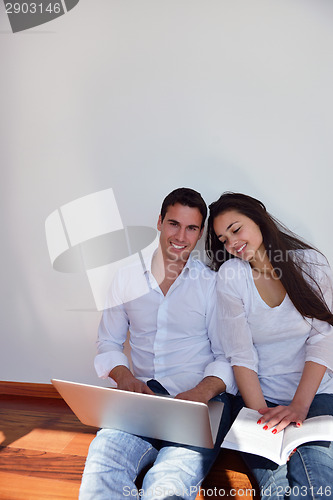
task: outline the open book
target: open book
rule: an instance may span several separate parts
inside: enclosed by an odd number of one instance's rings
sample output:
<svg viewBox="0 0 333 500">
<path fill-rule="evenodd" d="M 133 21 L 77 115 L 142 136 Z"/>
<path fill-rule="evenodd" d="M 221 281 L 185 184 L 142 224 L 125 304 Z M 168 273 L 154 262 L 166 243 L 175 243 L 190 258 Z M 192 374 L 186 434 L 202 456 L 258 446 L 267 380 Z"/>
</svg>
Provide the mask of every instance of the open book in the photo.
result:
<svg viewBox="0 0 333 500">
<path fill-rule="evenodd" d="M 221 447 L 245 452 L 262 456 L 267 458 L 280 465 L 286 463 L 291 452 L 299 445 L 307 442 L 316 441 L 333 441 L 333 416 L 328 415 L 313 417 L 305 420 L 300 428 L 291 424 L 282 431 L 276 434 L 272 434 L 272 429 L 265 431 L 263 429 L 264 424 L 258 426 L 257 422 L 261 415 L 257 411 L 243 407 L 239 413 L 228 433 L 226 435 Z"/>
</svg>

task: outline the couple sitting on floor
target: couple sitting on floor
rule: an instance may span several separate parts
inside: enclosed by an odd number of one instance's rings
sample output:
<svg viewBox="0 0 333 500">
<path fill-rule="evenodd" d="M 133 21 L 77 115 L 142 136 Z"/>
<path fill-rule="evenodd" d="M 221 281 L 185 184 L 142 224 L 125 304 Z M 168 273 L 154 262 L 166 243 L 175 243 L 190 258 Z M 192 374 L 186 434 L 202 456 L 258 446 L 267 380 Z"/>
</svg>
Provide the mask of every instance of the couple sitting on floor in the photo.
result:
<svg viewBox="0 0 333 500">
<path fill-rule="evenodd" d="M 80 489 L 80 500 L 118 500 L 128 495 L 150 499 L 195 499 L 202 482 L 218 455 L 221 443 L 237 412 L 243 405 L 260 411 L 265 426 L 263 432 L 278 432 L 294 421 L 299 426 L 307 417 L 325 414 L 333 415 L 333 316 L 332 312 L 333 292 L 332 273 L 324 256 L 297 237 L 272 217 L 261 202 L 249 196 L 237 193 L 225 193 L 210 206 L 206 242 L 209 267 L 192 257 L 191 253 L 203 233 L 207 212 L 206 204 L 199 193 L 189 188 L 179 188 L 170 193 L 163 202 L 157 225 L 160 235 L 158 248 L 139 265 L 133 265 L 120 269 L 113 280 L 109 300 L 111 307 L 104 311 L 98 334 L 98 353 L 95 360 L 96 371 L 101 378 L 111 377 L 120 389 L 149 394 L 165 391 L 176 398 L 207 403 L 212 398 L 224 402 L 224 409 L 214 449 L 199 448 L 154 440 L 111 429 L 100 429 L 90 447 Z M 279 466 L 262 457 L 246 454 L 242 456 L 257 480 L 262 498 L 324 498 L 333 476 L 333 444 L 318 442 L 301 445 L 285 465 Z M 133 372 L 122 349 L 129 329 Z M 150 466 L 139 492 L 134 482 L 140 472 Z"/>
</svg>

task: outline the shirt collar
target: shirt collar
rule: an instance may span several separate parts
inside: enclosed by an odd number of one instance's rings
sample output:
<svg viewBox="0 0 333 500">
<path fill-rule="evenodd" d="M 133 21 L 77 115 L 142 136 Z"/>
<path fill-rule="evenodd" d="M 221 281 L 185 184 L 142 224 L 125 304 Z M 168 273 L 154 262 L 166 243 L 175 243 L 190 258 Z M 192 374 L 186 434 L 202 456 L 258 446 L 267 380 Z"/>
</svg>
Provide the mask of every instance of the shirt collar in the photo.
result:
<svg viewBox="0 0 333 500">
<path fill-rule="evenodd" d="M 148 272 L 150 274 L 152 274 L 151 268 L 152 264 L 152 261 L 153 257 L 157 251 L 158 247 L 158 246 L 147 252 L 143 255 L 142 256 L 142 257 L 144 265 L 143 270 L 144 274 Z M 195 263 L 194 265 L 195 260 L 192 256 L 191 253 L 181 273 L 179 274 L 187 273 L 190 269 L 194 267 Z"/>
</svg>

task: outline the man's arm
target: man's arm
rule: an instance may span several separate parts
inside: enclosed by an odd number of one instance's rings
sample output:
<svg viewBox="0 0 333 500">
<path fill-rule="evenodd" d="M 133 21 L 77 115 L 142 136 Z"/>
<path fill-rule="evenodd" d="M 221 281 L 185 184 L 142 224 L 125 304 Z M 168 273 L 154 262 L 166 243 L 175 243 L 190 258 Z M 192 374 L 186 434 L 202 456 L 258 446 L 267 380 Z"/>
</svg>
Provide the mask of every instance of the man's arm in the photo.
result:
<svg viewBox="0 0 333 500">
<path fill-rule="evenodd" d="M 124 345 L 129 327 L 129 320 L 123 298 L 123 287 L 121 269 L 116 274 L 110 287 L 108 299 L 110 307 L 104 310 L 98 330 L 97 353 L 94 363 L 96 371 L 98 376 L 105 379 L 110 377 L 117 381 L 112 375 L 113 369 L 122 367 L 131 373 L 129 369 L 130 365 L 129 361 L 126 355 L 123 351 Z"/>
<path fill-rule="evenodd" d="M 178 394 L 174 399 L 180 399 L 193 401 L 200 402 L 207 404 L 209 400 L 222 392 L 226 391 L 226 386 L 224 382 L 220 378 L 213 376 L 207 376 L 198 384 L 193 388 L 187 391 Z"/>
<path fill-rule="evenodd" d="M 153 395 L 154 394 L 145 383 L 135 378 L 131 371 L 125 366 L 119 365 L 112 369 L 108 376 L 117 382 L 117 388 L 122 390 L 140 393 L 149 394 Z"/>
</svg>

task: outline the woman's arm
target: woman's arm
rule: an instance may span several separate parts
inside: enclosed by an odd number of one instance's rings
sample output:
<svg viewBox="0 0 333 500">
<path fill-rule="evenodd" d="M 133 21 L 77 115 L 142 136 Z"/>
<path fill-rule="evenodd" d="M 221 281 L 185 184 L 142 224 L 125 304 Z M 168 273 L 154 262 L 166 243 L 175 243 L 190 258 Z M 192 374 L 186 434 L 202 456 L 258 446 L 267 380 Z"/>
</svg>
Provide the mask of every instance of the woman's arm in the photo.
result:
<svg viewBox="0 0 333 500">
<path fill-rule="evenodd" d="M 312 328 L 306 344 L 306 360 L 301 379 L 293 399 L 289 406 L 278 406 L 270 409 L 264 408 L 260 409 L 263 414 L 261 421 L 266 423 L 268 429 L 275 425 L 277 433 L 290 423 L 295 422 L 299 427 L 307 416 L 309 408 L 319 387 L 327 368 L 333 369 L 333 330 L 332 326 L 325 322 L 314 319 L 312 321 Z M 333 275 L 325 257 L 315 251 L 311 258 L 315 261 L 310 266 L 309 272 L 315 274 L 324 298 L 331 311 L 333 307 Z"/>
<path fill-rule="evenodd" d="M 275 426 L 276 426 L 276 432 L 279 432 L 292 422 L 295 422 L 297 426 L 301 426 L 307 415 L 310 406 L 321 382 L 326 370 L 326 366 L 310 361 L 306 361 L 302 375 L 302 376 L 292 402 L 287 406 L 279 406 L 272 408 L 260 408 L 259 410 L 263 415 L 261 419 L 260 418 L 261 423 L 266 423 L 268 430 Z"/>
<path fill-rule="evenodd" d="M 257 410 L 262 409 L 266 407 L 266 403 L 260 385 L 258 376 L 256 372 L 248 368 L 241 366 L 233 366 L 234 373 L 235 377 L 239 390 L 246 405 L 249 408 Z"/>
</svg>

